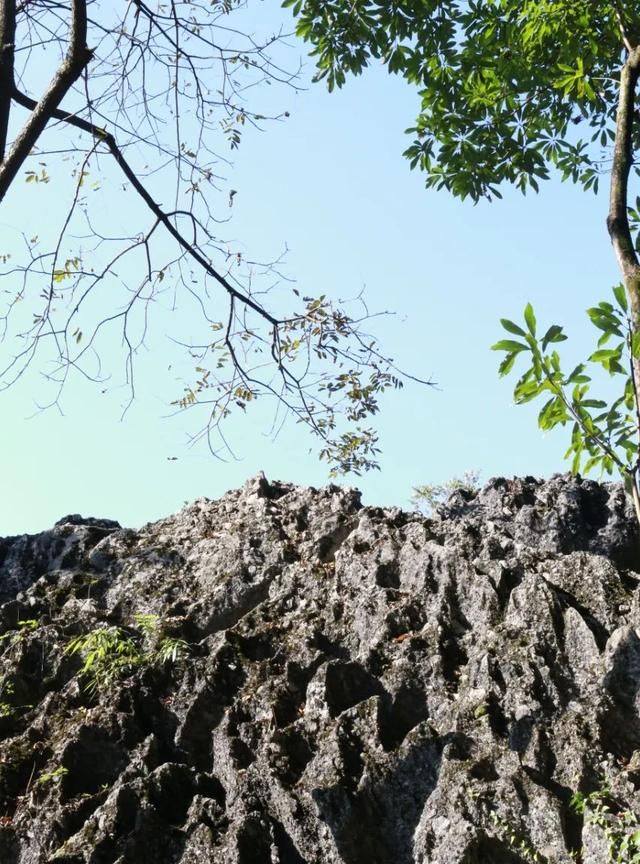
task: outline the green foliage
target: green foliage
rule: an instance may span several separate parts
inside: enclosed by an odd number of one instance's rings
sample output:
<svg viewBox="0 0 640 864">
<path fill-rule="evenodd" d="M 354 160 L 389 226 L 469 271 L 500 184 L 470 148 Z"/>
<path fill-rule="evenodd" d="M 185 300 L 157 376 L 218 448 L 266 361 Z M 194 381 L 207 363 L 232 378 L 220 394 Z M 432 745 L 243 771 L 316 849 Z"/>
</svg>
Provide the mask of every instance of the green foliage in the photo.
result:
<svg viewBox="0 0 640 864">
<path fill-rule="evenodd" d="M 52 783 L 58 783 L 63 777 L 69 773 L 69 769 L 63 766 L 59 766 L 59 767 L 49 772 L 42 773 L 35 782 L 35 785 L 40 786 L 48 785 Z"/>
<path fill-rule="evenodd" d="M 8 696 L 11 697 L 15 694 L 15 686 L 10 676 L 6 674 L 0 677 L 0 697 Z M 15 714 L 16 708 L 11 702 L 4 699 L 0 703 L 0 717 L 5 718 L 13 716 Z"/>
<path fill-rule="evenodd" d="M 15 683 L 10 675 L 5 674 L 0 677 L 0 718 L 7 718 L 15 716 L 17 712 L 29 710 L 34 707 L 32 704 L 17 705 L 10 701 L 15 694 Z M 5 695 L 9 699 L 4 699 Z"/>
<path fill-rule="evenodd" d="M 78 654 L 85 660 L 80 673 L 86 679 L 85 690 L 92 695 L 106 689 L 116 680 L 131 673 L 143 663 L 144 655 L 132 637 L 128 635 L 120 627 L 113 626 L 98 628 L 88 633 L 71 639 L 64 652 L 70 655 Z"/>
<path fill-rule="evenodd" d="M 350 316 L 323 294 L 318 297 L 302 296 L 294 288 L 293 292 L 302 304 L 299 312 L 279 323 L 269 351 L 281 374 L 285 387 L 280 397 L 297 421 L 307 426 L 321 441 L 320 459 L 329 463 L 331 477 L 380 468 L 377 459 L 379 453 L 377 432 L 366 424 L 379 412 L 379 398 L 386 390 L 403 388 L 403 377 L 419 380 L 399 372 L 391 359 L 382 355 L 375 339 L 360 329 L 362 318 Z M 273 383 L 264 386 L 254 374 L 238 374 L 237 358 L 230 342 L 228 328 L 215 321 L 211 329 L 217 334 L 207 350 L 207 365 L 202 361 L 195 369 L 196 379 L 172 404 L 183 410 L 204 402 L 212 405 L 211 428 L 218 427 L 235 410 L 245 411 L 262 398 L 275 396 Z M 246 346 L 257 337 L 257 331 L 242 327 L 234 335 Z M 296 400 L 295 393 L 310 376 L 316 380 L 314 398 L 306 387 L 301 390 L 302 400 Z M 259 346 L 254 352 L 261 356 L 265 349 Z M 264 356 L 259 362 L 264 366 Z"/>
<path fill-rule="evenodd" d="M 175 664 L 189 653 L 190 648 L 186 641 L 178 638 L 165 636 L 160 640 L 152 656 L 153 661 L 160 664 L 169 663 Z"/>
<path fill-rule="evenodd" d="M 566 338 L 560 325 L 553 325 L 539 336 L 533 306 L 527 305 L 522 326 L 503 318 L 508 336 L 493 347 L 506 353 L 498 371 L 505 376 L 523 356 L 531 363 L 517 383 L 513 394 L 518 405 L 544 395 L 546 399 L 537 419 L 542 430 L 572 424 L 569 456 L 574 470 L 620 471 L 632 496 L 640 522 L 638 427 L 640 383 L 633 374 L 640 366 L 640 262 L 637 258 L 640 199 L 631 208 L 628 198 L 628 173 L 640 168 L 633 155 L 640 145 L 640 124 L 633 110 L 640 51 L 640 14 L 633 0 L 399 0 L 390 4 L 371 0 L 284 0 L 297 20 L 296 33 L 311 45 L 317 65 L 316 79 L 325 79 L 330 91 L 378 60 L 419 90 L 421 110 L 409 132 L 414 138 L 405 155 L 426 174 L 426 186 L 446 189 L 462 199 L 498 198 L 505 183 L 525 192 L 555 172 L 588 190 L 597 191 L 600 173 L 612 173 L 608 227 L 626 284 L 614 288 L 615 304 L 604 302 L 587 311 L 591 321 L 601 332 L 596 349 L 587 361 L 622 379 L 620 394 L 611 405 L 589 396 L 591 381 L 586 362 L 566 373 L 554 346 Z M 633 301 L 628 315 L 627 296 Z"/>
<path fill-rule="evenodd" d="M 0 635 L 0 642 L 4 641 L 8 641 L 10 645 L 17 645 L 24 641 L 28 634 L 39 628 L 39 622 L 35 619 L 27 619 L 18 622 L 17 630 L 8 631 Z"/>
<path fill-rule="evenodd" d="M 621 49 L 620 19 L 632 30 L 640 30 L 636 3 L 626 0 L 615 2 L 584 0 L 401 0 L 389 4 L 375 0 L 284 0 L 297 19 L 296 33 L 311 45 L 317 65 L 316 80 L 325 79 L 330 90 L 344 85 L 348 75 L 359 75 L 373 61 L 382 61 L 390 72 L 401 76 L 420 93 L 421 105 L 416 122 L 406 131 L 414 137 L 405 154 L 413 166 L 425 171 L 427 187 L 446 188 L 460 198 L 501 197 L 499 187 L 506 182 L 524 192 L 549 176 L 551 168 L 587 189 L 597 190 L 603 150 L 609 147 L 614 136 Z"/>
<path fill-rule="evenodd" d="M 572 797 L 571 806 L 576 812 L 584 816 L 586 822 L 601 827 L 608 844 L 609 861 L 613 864 L 640 864 L 640 821 L 633 811 L 618 806 L 608 788 L 604 787 L 586 795 L 577 791 Z"/>
<path fill-rule="evenodd" d="M 492 823 L 498 831 L 501 838 L 508 848 L 517 853 L 521 860 L 530 864 L 546 864 L 548 859 L 535 849 L 531 843 L 517 827 L 509 820 L 500 816 L 497 812 L 491 811 L 490 818 Z"/>
<path fill-rule="evenodd" d="M 154 635 L 157 632 L 159 616 L 148 613 L 135 613 L 133 617 L 136 627 L 143 633 L 148 636 Z"/>
<path fill-rule="evenodd" d="M 445 502 L 452 493 L 458 490 L 463 490 L 471 492 L 475 492 L 479 490 L 481 471 L 467 471 L 460 477 L 455 477 L 441 484 L 426 484 L 414 487 L 412 499 L 412 503 L 421 511 L 427 515 L 433 512 L 437 506 Z"/>
<path fill-rule="evenodd" d="M 138 613 L 134 615 L 134 620 L 137 627 L 151 642 L 151 647 L 145 656 L 148 663 L 163 664 L 168 662 L 175 663 L 187 656 L 190 650 L 189 644 L 185 640 L 164 634 L 159 616 L 146 613 Z"/>
<path fill-rule="evenodd" d="M 616 468 L 624 479 L 632 480 L 637 470 L 638 448 L 638 416 L 636 412 L 631 356 L 637 356 L 640 348 L 639 335 L 632 333 L 623 286 L 613 288 L 614 303 L 602 302 L 587 311 L 589 319 L 599 332 L 596 348 L 585 363 L 580 363 L 567 373 L 563 369 L 561 359 L 554 346 L 567 338 L 560 326 L 552 325 L 539 337 L 534 311 L 529 303 L 524 311 L 524 328 L 507 319 L 502 319 L 502 328 L 519 339 L 502 339 L 491 347 L 506 353 L 498 369 L 501 376 L 509 374 L 518 360 L 524 359 L 530 364 L 518 380 L 514 389 L 515 404 L 524 404 L 540 397 L 546 398 L 538 416 L 538 426 L 545 431 L 571 423 L 571 440 L 564 458 L 571 458 L 571 471 L 587 473 L 596 468 L 610 475 Z M 620 377 L 619 395 L 611 404 L 590 395 L 592 380 L 588 364 L 601 367 L 612 377 Z"/>
<path fill-rule="evenodd" d="M 133 618 L 138 632 L 131 634 L 117 626 L 99 627 L 70 641 L 65 650 L 65 654 L 72 655 L 79 654 L 84 661 L 80 674 L 86 680 L 85 689 L 91 696 L 106 689 L 117 680 L 131 674 L 139 667 L 180 662 L 189 652 L 190 648 L 185 640 L 163 634 L 159 617 L 152 614 L 136 613 Z M 151 643 L 146 650 L 143 646 L 145 639 Z"/>
<path fill-rule="evenodd" d="M 584 823 L 598 826 L 602 830 L 608 845 L 608 864 L 640 864 L 640 821 L 634 812 L 619 805 L 606 786 L 587 794 L 577 792 L 571 797 L 569 806 L 584 819 Z M 500 815 L 492 808 L 487 815 L 501 840 L 524 861 L 533 864 L 552 864 L 555 858 L 549 859 L 533 846 L 531 842 L 512 820 Z M 582 859 L 586 851 L 582 848 L 571 855 L 577 861 Z"/>
<path fill-rule="evenodd" d="M 0 646 L 5 645 L 3 653 L 3 662 L 6 666 L 8 660 L 15 657 L 20 651 L 20 646 L 24 643 L 28 636 L 40 626 L 36 619 L 27 619 L 18 622 L 17 628 L 0 634 Z M 6 718 L 13 717 L 18 711 L 31 709 L 34 705 L 15 705 L 12 698 L 15 694 L 15 686 L 11 674 L 2 674 L 0 678 L 0 718 Z"/>
</svg>

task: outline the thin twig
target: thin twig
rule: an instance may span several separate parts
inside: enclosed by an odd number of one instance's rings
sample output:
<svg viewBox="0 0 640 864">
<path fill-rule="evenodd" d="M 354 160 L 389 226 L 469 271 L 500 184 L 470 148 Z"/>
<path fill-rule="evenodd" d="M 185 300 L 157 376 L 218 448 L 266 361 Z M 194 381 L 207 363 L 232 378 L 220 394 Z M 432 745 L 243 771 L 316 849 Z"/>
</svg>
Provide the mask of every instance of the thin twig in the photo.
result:
<svg viewBox="0 0 640 864">
<path fill-rule="evenodd" d="M 169 216 L 154 200 L 126 159 L 112 134 L 75 115 L 57 109 L 51 112 L 52 117 L 87 132 L 104 143 L 129 181 L 151 211 L 184 250 L 192 258 L 234 298 L 250 308 L 275 327 L 281 322 L 248 296 L 231 285 L 181 233 L 172 223 Z M 35 105 L 34 100 L 14 88 L 14 98 L 19 104 L 29 108 Z"/>
</svg>

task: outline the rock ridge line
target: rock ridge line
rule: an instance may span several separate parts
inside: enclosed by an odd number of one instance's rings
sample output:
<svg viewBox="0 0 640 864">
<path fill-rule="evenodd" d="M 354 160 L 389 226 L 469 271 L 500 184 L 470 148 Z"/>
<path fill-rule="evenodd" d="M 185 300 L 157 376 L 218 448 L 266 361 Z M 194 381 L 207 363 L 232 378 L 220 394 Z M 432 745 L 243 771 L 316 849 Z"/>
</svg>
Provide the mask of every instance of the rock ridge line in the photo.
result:
<svg viewBox="0 0 640 864">
<path fill-rule="evenodd" d="M 216 501 L 200 498 L 173 516 L 131 531 L 110 520 L 67 516 L 41 535 L 0 538 L 0 862 L 6 864 L 500 864 L 529 862 L 602 864 L 608 860 L 605 833 L 570 806 L 571 795 L 608 787 L 614 812 L 640 812 L 640 536 L 622 487 L 571 477 L 494 479 L 478 492 L 457 491 L 429 518 L 392 508 L 364 507 L 355 488 L 301 488 L 258 476 Z"/>
</svg>

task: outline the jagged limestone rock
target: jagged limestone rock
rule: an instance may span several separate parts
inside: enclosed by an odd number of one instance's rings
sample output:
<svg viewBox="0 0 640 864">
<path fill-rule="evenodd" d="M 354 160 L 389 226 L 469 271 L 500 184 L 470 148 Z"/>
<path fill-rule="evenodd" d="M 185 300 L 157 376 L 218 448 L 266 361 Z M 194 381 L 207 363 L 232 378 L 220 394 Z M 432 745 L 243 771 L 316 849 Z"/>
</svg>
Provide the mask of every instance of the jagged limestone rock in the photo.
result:
<svg viewBox="0 0 640 864">
<path fill-rule="evenodd" d="M 300 488 L 258 477 L 217 501 L 201 499 L 171 517 L 132 532 L 111 521 L 66 517 L 44 534 L 0 540 L 0 652 L 0 863 L 5 864 L 198 864 L 522 864 L 536 851 L 550 864 L 568 864 L 583 845 L 591 862 L 606 849 L 601 834 L 568 806 L 572 792 L 608 785 L 622 806 L 640 811 L 634 753 L 640 750 L 640 537 L 621 488 L 571 478 L 494 480 L 478 493 L 458 492 L 429 519 L 394 509 L 362 508 L 357 490 Z M 138 647 L 131 666 L 89 691 L 80 653 L 64 651 L 71 639 L 108 626 Z M 189 643 L 189 649 L 163 660 L 148 647 L 161 636 Z M 144 631 L 143 621 L 154 621 L 155 635 Z"/>
</svg>

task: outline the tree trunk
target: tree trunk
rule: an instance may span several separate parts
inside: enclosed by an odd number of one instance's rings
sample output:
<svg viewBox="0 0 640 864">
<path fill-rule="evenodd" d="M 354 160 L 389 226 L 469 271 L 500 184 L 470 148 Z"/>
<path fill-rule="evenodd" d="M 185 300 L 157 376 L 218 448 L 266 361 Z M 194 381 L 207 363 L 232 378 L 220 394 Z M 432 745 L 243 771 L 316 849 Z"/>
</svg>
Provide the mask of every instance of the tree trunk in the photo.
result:
<svg viewBox="0 0 640 864">
<path fill-rule="evenodd" d="M 633 161 L 633 126 L 636 100 L 635 93 L 640 73 L 640 45 L 631 49 L 621 71 L 619 101 L 616 122 L 616 131 L 611 179 L 610 198 L 607 226 L 620 268 L 629 303 L 632 334 L 640 333 L 640 265 L 631 233 L 628 216 L 628 180 Z M 640 357 L 635 357 L 632 350 L 631 364 L 637 414 L 640 416 Z M 636 464 L 630 475 L 633 485 L 633 504 L 640 525 L 640 496 L 638 485 L 640 462 L 640 448 Z"/>
</svg>

